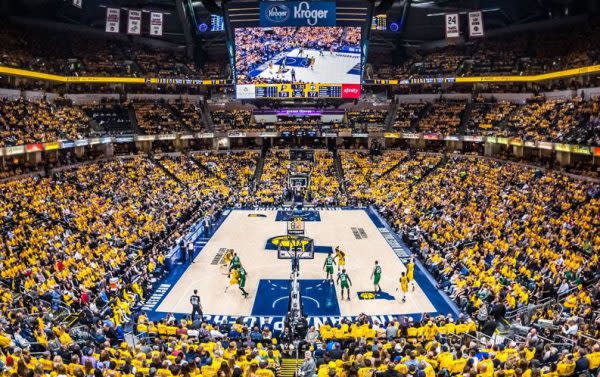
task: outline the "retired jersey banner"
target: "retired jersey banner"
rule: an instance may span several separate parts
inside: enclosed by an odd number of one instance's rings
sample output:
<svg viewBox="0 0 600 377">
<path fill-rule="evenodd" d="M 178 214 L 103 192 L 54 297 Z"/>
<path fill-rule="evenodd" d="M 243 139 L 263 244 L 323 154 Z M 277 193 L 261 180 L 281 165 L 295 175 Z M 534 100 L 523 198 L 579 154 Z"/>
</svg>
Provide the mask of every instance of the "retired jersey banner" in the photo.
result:
<svg viewBox="0 0 600 377">
<path fill-rule="evenodd" d="M 445 17 L 446 34 L 446 38 L 458 38 L 460 34 L 459 25 L 459 14 L 446 14 Z"/>
<path fill-rule="evenodd" d="M 128 15 L 128 34 L 132 34 L 139 35 L 141 34 L 141 32 L 142 12 L 138 10 L 129 10 Z"/>
<path fill-rule="evenodd" d="M 468 12 L 469 24 L 469 33 L 470 37 L 483 37 L 484 35 L 483 22 L 482 13 L 480 10 L 475 12 Z"/>
<path fill-rule="evenodd" d="M 120 9 L 116 8 L 107 8 L 106 19 L 106 24 L 105 31 L 109 33 L 119 33 L 120 29 Z"/>
<path fill-rule="evenodd" d="M 82 8 L 82 0 L 73 0 L 73 4 L 75 7 Z"/>
<path fill-rule="evenodd" d="M 163 13 L 151 12 L 150 15 L 150 35 L 157 36 L 162 36 L 163 34 Z"/>
</svg>

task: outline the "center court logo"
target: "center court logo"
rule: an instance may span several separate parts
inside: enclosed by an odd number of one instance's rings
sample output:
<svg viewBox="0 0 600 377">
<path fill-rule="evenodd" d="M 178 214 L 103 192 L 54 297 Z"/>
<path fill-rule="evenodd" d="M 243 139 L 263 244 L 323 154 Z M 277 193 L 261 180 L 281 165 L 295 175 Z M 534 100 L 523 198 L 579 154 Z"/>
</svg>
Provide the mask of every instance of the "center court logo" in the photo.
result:
<svg viewBox="0 0 600 377">
<path fill-rule="evenodd" d="M 266 17 L 269 21 L 279 23 L 285 22 L 289 19 L 290 13 L 289 9 L 286 5 L 282 4 L 275 4 L 268 7 L 266 11 Z"/>
</svg>

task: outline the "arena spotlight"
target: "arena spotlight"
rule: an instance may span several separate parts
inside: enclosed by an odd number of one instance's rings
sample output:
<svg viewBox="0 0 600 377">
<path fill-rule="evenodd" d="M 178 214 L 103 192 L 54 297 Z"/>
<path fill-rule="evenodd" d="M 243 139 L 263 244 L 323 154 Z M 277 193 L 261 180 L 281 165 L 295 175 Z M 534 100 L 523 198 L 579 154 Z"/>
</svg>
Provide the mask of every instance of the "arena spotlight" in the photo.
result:
<svg viewBox="0 0 600 377">
<path fill-rule="evenodd" d="M 399 27 L 398 23 L 394 22 L 390 24 L 390 28 L 389 26 L 391 32 L 397 32 L 399 31 Z"/>
<path fill-rule="evenodd" d="M 201 33 L 207 32 L 208 30 L 208 25 L 205 23 L 200 23 L 202 24 L 198 25 L 198 28 Z"/>
</svg>

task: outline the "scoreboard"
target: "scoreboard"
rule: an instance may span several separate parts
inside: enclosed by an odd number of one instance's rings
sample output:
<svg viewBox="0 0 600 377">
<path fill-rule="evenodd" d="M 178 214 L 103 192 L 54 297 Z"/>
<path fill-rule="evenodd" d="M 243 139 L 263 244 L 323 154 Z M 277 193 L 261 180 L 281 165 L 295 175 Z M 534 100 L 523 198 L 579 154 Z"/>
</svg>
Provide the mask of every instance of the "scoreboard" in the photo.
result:
<svg viewBox="0 0 600 377">
<path fill-rule="evenodd" d="M 360 95 L 360 85 L 356 84 L 304 84 L 299 83 L 295 84 L 260 84 L 238 85 L 236 89 L 236 95 L 238 99 L 269 98 L 278 99 L 305 98 L 358 98 Z"/>
</svg>

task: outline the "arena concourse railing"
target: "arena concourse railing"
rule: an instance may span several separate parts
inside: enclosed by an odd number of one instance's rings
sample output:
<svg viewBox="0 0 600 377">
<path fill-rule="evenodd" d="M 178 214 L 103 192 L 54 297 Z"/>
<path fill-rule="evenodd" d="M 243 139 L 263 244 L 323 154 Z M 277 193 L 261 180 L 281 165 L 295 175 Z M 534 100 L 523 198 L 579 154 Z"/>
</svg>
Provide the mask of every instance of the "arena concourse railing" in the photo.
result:
<svg viewBox="0 0 600 377">
<path fill-rule="evenodd" d="M 7 157 L 31 153 L 97 145 L 101 144 L 164 141 L 200 139 L 209 139 L 226 137 L 231 138 L 275 138 L 283 136 L 281 132 L 256 132 L 231 131 L 227 132 L 213 132 L 182 134 L 136 135 L 107 136 L 75 140 L 63 140 L 47 142 L 42 142 L 16 146 L 8 146 L 0 149 L 0 157 Z M 492 136 L 452 135 L 408 133 L 391 132 L 370 134 L 359 134 L 348 132 L 331 133 L 317 132 L 317 137 L 355 137 L 359 138 L 378 137 L 389 139 L 399 139 L 433 141 L 451 141 L 493 144 L 524 147 L 593 156 L 600 156 L 600 146 L 592 146 L 540 141 L 526 141 L 519 138 L 513 138 Z"/>
<path fill-rule="evenodd" d="M 495 75 L 473 76 L 447 76 L 439 75 L 428 77 L 423 77 L 400 79 L 381 79 L 365 80 L 362 84 L 385 85 L 411 85 L 434 84 L 445 84 L 502 83 L 520 83 L 537 82 L 600 73 L 600 64 L 549 72 L 535 75 Z M 67 76 L 41 72 L 6 66 L 0 66 L 0 74 L 64 83 L 107 84 L 133 84 L 184 85 L 192 86 L 199 85 L 229 85 L 233 84 L 232 80 L 224 79 L 210 79 L 179 77 L 138 77 L 116 76 Z M 335 84 L 319 83 L 324 86 Z"/>
</svg>

